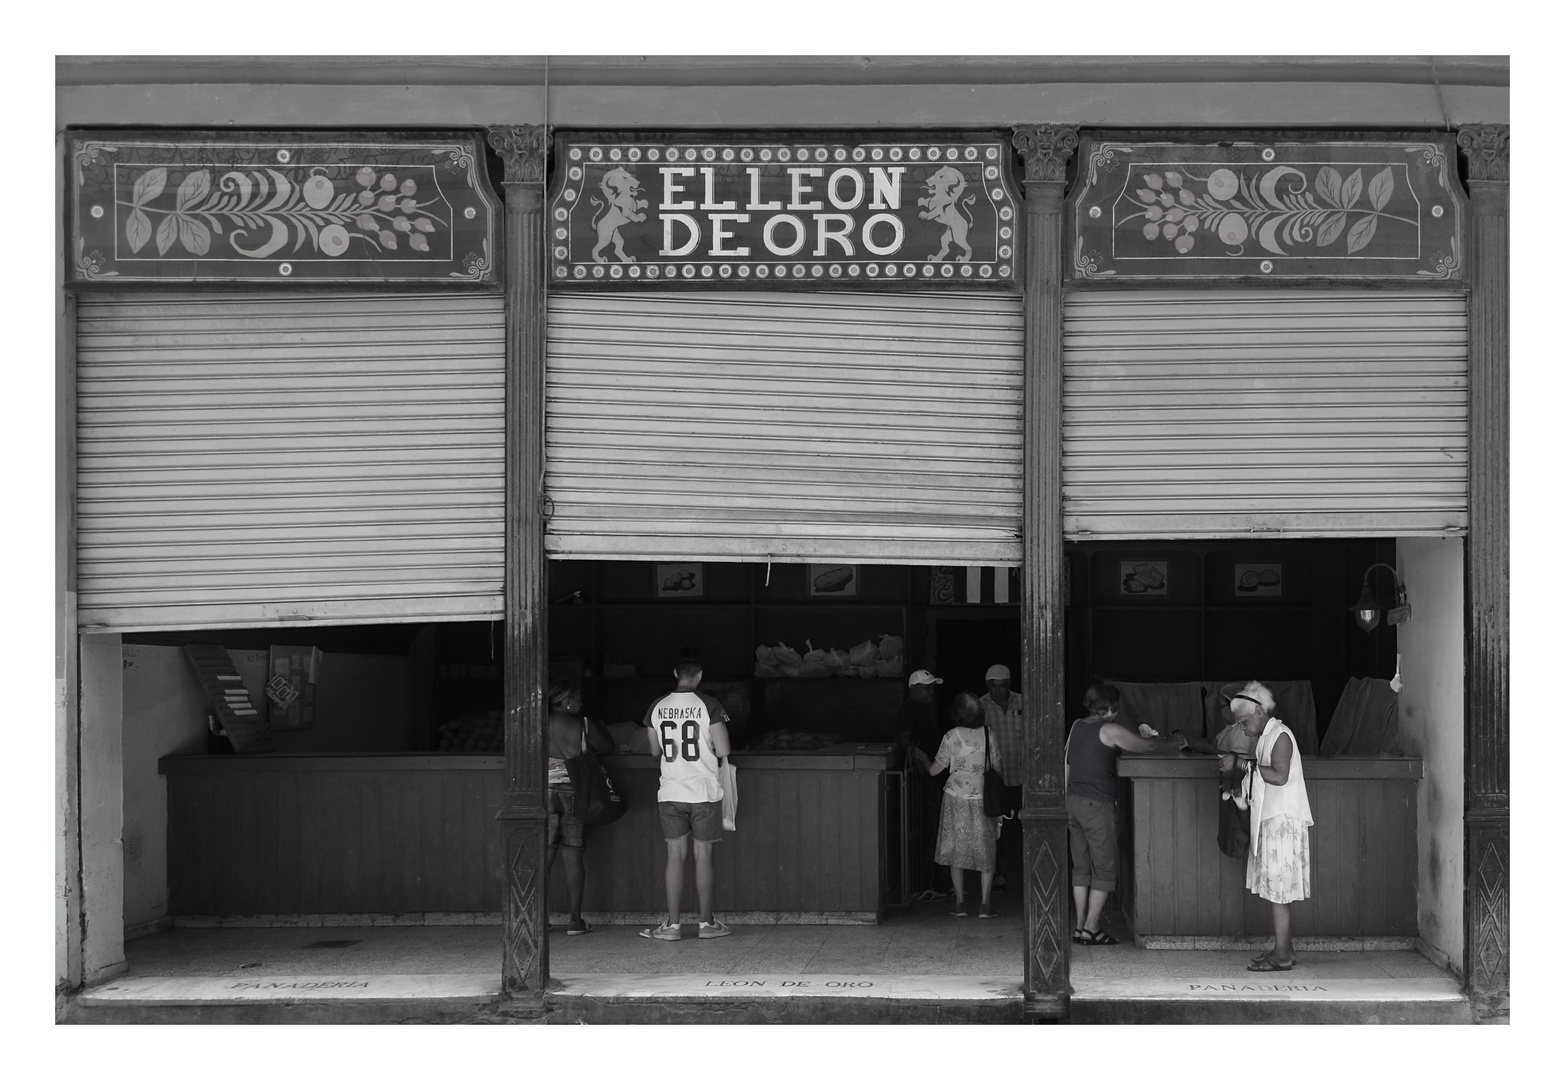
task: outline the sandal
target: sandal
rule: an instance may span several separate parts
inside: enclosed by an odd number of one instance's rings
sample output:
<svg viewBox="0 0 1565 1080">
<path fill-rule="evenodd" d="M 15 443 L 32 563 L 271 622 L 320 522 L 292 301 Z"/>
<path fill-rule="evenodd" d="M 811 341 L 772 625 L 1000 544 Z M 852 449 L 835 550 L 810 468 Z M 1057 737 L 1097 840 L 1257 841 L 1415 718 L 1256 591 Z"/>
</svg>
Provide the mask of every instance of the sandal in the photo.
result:
<svg viewBox="0 0 1565 1080">
<path fill-rule="evenodd" d="M 1113 945 L 1118 944 L 1118 939 L 1111 936 L 1101 929 L 1093 931 L 1087 931 L 1083 929 L 1079 940 L 1082 945 Z"/>
<path fill-rule="evenodd" d="M 1287 972 L 1292 970 L 1295 963 L 1291 961 L 1286 964 L 1282 964 L 1268 958 L 1259 958 L 1248 964 L 1246 970 L 1250 972 Z"/>
</svg>

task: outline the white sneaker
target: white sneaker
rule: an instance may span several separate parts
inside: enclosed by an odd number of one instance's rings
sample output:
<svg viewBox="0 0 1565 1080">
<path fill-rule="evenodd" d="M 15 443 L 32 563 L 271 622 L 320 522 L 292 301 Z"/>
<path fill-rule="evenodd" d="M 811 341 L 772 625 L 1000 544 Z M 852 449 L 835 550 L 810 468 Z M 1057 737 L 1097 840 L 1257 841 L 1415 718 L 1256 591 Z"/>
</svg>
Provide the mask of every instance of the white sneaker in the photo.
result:
<svg viewBox="0 0 1565 1080">
<path fill-rule="evenodd" d="M 710 922 L 700 922 L 698 929 L 698 937 L 704 939 L 716 938 L 732 935 L 732 930 L 719 920 L 715 918 Z"/>
<path fill-rule="evenodd" d="M 640 936 L 651 939 L 666 941 L 679 941 L 682 936 L 682 929 L 681 925 L 665 923 L 656 928 L 647 928 L 640 931 Z"/>
</svg>

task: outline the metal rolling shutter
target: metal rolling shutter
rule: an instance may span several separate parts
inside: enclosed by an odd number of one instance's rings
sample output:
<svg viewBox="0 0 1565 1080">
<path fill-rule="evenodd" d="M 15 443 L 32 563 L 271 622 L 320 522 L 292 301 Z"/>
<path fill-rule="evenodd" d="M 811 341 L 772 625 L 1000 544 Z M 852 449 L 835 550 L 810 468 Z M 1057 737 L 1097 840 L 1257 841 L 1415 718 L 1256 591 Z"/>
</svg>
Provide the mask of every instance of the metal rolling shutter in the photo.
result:
<svg viewBox="0 0 1565 1080">
<path fill-rule="evenodd" d="M 545 546 L 556 557 L 647 557 L 721 560 L 866 561 L 885 563 L 1014 563 L 1020 560 L 1022 429 L 1022 318 L 1020 298 L 1011 295 L 684 293 L 635 295 L 555 294 L 549 298 L 546 447 L 547 487 L 554 506 Z"/>
<path fill-rule="evenodd" d="M 146 629 L 496 618 L 503 614 L 504 320 L 499 296 L 244 295 L 83 297 L 78 308 L 78 519 L 80 623 L 83 629 Z"/>
<path fill-rule="evenodd" d="M 1157 292 L 1071 294 L 1066 303 L 1064 337 L 1063 465 L 1065 533 L 1072 538 L 1395 535 L 1448 535 L 1466 531 L 1467 517 L 1467 332 L 1465 295 L 1448 292 Z"/>
</svg>

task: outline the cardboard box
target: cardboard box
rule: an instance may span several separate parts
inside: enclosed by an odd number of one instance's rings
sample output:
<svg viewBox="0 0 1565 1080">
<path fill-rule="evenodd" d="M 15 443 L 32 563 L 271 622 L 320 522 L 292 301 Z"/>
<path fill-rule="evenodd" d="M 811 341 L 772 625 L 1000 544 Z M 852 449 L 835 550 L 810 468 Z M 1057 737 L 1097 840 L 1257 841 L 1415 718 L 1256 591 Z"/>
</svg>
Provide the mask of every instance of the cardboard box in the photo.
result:
<svg viewBox="0 0 1565 1080">
<path fill-rule="evenodd" d="M 267 700 L 269 725 L 272 730 L 286 730 L 313 727 L 315 722 L 314 707 L 316 687 L 323 654 L 318 648 L 307 646 L 272 646 L 269 651 L 268 675 L 265 690 Z"/>
</svg>

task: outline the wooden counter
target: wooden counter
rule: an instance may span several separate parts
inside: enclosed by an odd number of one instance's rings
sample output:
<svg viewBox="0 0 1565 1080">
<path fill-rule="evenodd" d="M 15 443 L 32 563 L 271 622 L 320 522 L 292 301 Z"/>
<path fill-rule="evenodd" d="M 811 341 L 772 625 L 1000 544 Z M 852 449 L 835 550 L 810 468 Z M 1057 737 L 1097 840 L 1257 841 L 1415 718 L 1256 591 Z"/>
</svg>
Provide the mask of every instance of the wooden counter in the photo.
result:
<svg viewBox="0 0 1565 1080">
<path fill-rule="evenodd" d="M 897 792 L 887 784 L 888 753 L 735 752 L 739 789 L 738 829 L 718 844 L 714 866 L 715 903 L 720 911 L 767 911 L 824 914 L 854 919 L 878 918 L 884 912 L 894 856 L 887 832 L 895 825 Z M 667 853 L 657 815 L 658 764 L 649 754 L 604 757 L 615 783 L 630 801 L 630 809 L 618 823 L 593 831 L 588 837 L 586 910 L 659 911 L 665 908 L 663 873 Z M 550 910 L 567 911 L 563 880 L 551 881 Z M 686 858 L 685 906 L 695 909 L 693 858 Z"/>
<path fill-rule="evenodd" d="M 1216 843 L 1218 780 L 1216 758 L 1201 756 L 1163 757 L 1128 755 L 1120 757 L 1120 862 L 1117 894 L 1137 937 L 1270 935 L 1270 905 L 1244 888 L 1245 860 L 1223 856 Z M 1293 931 L 1296 936 L 1412 936 L 1417 934 L 1417 783 L 1423 772 L 1419 758 L 1303 758 L 1304 775 L 1314 823 L 1309 832 L 1312 869 L 1312 898 L 1293 904 Z"/>
<path fill-rule="evenodd" d="M 159 761 L 168 784 L 170 915 L 386 914 L 499 911 L 501 894 L 499 813 L 503 786 L 503 758 L 464 754 L 272 755 L 253 756 L 175 756 Z M 887 774 L 893 755 L 846 746 L 835 752 L 735 753 L 740 792 L 738 826 L 718 847 L 715 872 L 718 910 L 796 912 L 869 920 L 883 914 L 896 851 L 888 836 L 896 827 L 899 773 Z M 647 912 L 662 909 L 665 848 L 656 814 L 657 763 L 647 754 L 603 756 L 615 783 L 631 803 L 623 819 L 588 836 L 586 910 Z M 550 890 L 550 910 L 566 911 L 563 878 L 557 873 Z M 686 903 L 694 909 L 693 858 L 687 860 Z"/>
</svg>

